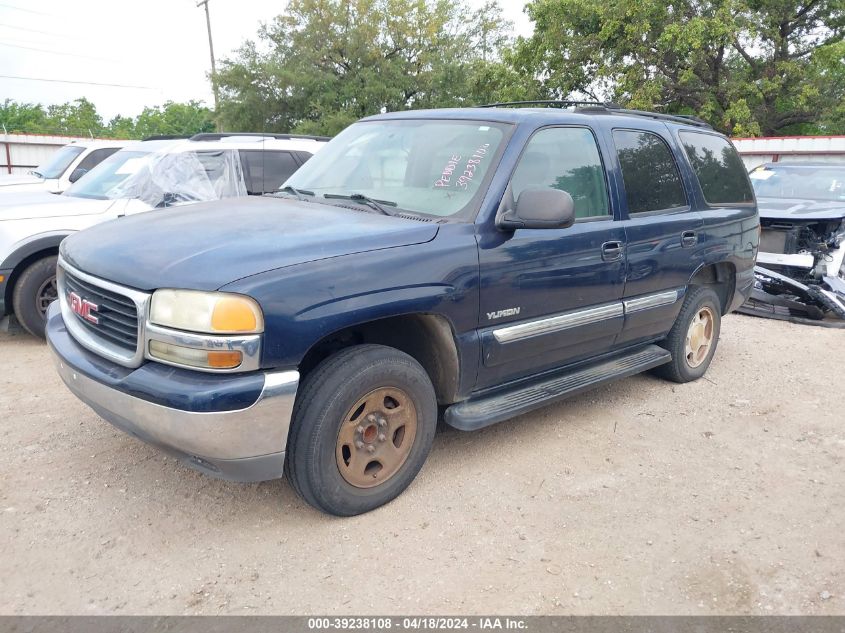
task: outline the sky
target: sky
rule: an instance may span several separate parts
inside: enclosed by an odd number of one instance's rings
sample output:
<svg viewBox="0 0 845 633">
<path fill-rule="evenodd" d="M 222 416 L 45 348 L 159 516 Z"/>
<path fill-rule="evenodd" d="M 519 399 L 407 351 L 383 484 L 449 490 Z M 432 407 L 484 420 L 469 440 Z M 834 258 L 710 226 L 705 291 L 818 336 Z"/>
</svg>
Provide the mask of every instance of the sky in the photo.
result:
<svg viewBox="0 0 845 633">
<path fill-rule="evenodd" d="M 95 104 L 106 122 L 116 115 L 135 116 L 146 106 L 160 105 L 169 100 L 180 102 L 195 99 L 212 104 L 211 90 L 206 75 L 210 66 L 205 14 L 194 0 L 79 0 L 70 3 L 65 0 L 0 0 L 0 102 L 9 99 L 26 103 L 59 104 L 84 96 Z M 209 0 L 215 56 L 219 59 L 226 57 L 244 41 L 255 38 L 260 23 L 269 21 L 284 10 L 285 0 Z M 526 0 L 500 0 L 505 17 L 513 23 L 516 35 L 530 35 L 532 25 L 522 11 Z M 34 81 L 21 78 L 83 82 Z M 469 0 L 472 5 L 480 6 L 482 0 Z"/>
</svg>

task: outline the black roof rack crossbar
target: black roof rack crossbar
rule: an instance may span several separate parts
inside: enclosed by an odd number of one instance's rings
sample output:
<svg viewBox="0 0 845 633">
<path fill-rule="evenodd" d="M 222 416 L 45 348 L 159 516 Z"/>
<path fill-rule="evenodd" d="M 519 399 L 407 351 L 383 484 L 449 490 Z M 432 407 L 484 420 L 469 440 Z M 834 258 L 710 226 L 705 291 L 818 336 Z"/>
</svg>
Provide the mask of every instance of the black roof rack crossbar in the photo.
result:
<svg viewBox="0 0 845 633">
<path fill-rule="evenodd" d="M 268 133 L 242 132 L 225 132 L 221 133 L 200 133 L 190 137 L 191 141 L 215 141 L 230 137 L 239 137 L 243 136 L 250 137 L 261 137 L 272 138 L 282 140 L 306 140 L 327 141 L 331 140 L 331 137 L 311 135 L 290 134 Z"/>
<path fill-rule="evenodd" d="M 538 105 L 563 108 L 568 107 L 579 107 L 588 106 L 605 108 L 613 104 L 606 104 L 601 102 L 593 101 L 554 100 L 528 100 L 522 101 L 501 102 L 474 106 L 481 108 L 507 107 L 533 105 Z"/>
</svg>

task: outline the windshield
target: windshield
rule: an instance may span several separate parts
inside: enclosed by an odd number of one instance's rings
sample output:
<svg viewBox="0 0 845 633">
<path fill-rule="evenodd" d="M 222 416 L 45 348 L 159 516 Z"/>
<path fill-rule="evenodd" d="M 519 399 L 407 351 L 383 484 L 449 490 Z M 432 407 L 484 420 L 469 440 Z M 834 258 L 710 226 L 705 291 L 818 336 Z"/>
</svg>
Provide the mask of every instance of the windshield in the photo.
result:
<svg viewBox="0 0 845 633">
<path fill-rule="evenodd" d="M 224 150 L 165 152 L 154 153 L 150 152 L 122 150 L 109 157 L 69 188 L 63 195 L 97 199 L 139 199 L 154 208 L 247 195 L 238 150 Z"/>
<path fill-rule="evenodd" d="M 335 202 L 332 196 L 362 195 L 400 210 L 442 217 L 469 216 L 482 189 L 482 184 L 497 159 L 509 126 L 505 124 L 471 121 L 433 120 L 429 119 L 359 122 L 347 128 L 288 179 L 283 185 L 311 195 L 325 196 Z"/>
<path fill-rule="evenodd" d="M 63 195 L 86 198 L 99 199 L 113 199 L 118 196 L 111 195 L 112 190 L 134 173 L 144 164 L 151 154 L 150 152 L 122 150 L 115 153 L 90 170 L 85 176 L 69 187 Z"/>
<path fill-rule="evenodd" d="M 73 145 L 74 146 L 65 146 L 55 152 L 47 162 L 33 170 L 32 173 L 46 179 L 57 179 L 63 174 L 76 157 L 77 157 L 84 151 L 85 147 Z"/>
<path fill-rule="evenodd" d="M 770 165 L 755 168 L 749 175 L 757 197 L 808 199 L 831 201 L 845 201 L 845 166 L 806 166 Z"/>
</svg>

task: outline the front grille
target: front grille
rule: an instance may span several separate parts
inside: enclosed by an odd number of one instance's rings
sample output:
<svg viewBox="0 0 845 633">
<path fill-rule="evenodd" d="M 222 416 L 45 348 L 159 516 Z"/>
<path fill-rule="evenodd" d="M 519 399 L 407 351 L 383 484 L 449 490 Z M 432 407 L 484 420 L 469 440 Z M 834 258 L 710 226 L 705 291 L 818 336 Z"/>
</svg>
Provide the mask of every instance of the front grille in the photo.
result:
<svg viewBox="0 0 845 633">
<path fill-rule="evenodd" d="M 113 291 L 104 289 L 90 282 L 81 280 L 65 269 L 64 288 L 66 293 L 74 293 L 98 307 L 92 314 L 99 321 L 95 324 L 74 313 L 77 322 L 83 326 L 91 335 L 101 338 L 118 347 L 134 354 L 138 346 L 138 312 L 136 304 L 132 299 Z"/>
</svg>

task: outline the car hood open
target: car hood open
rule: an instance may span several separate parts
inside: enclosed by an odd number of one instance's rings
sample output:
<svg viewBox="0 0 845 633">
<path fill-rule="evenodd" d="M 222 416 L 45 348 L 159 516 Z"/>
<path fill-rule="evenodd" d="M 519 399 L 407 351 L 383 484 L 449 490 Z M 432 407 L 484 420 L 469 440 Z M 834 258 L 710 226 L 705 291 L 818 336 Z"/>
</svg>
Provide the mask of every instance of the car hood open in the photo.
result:
<svg viewBox="0 0 845 633">
<path fill-rule="evenodd" d="M 62 256 L 71 265 L 87 273 L 120 284 L 143 290 L 150 290 L 162 287 L 213 290 L 244 277 L 296 264 L 362 252 L 428 242 L 437 235 L 438 225 L 313 202 L 300 202 L 292 199 L 250 197 L 228 199 L 176 209 L 154 211 L 105 223 L 71 236 L 62 243 Z"/>
<path fill-rule="evenodd" d="M 781 220 L 804 221 L 845 219 L 845 202 L 804 199 L 768 198 L 762 197 L 757 199 L 760 218 Z"/>
</svg>

